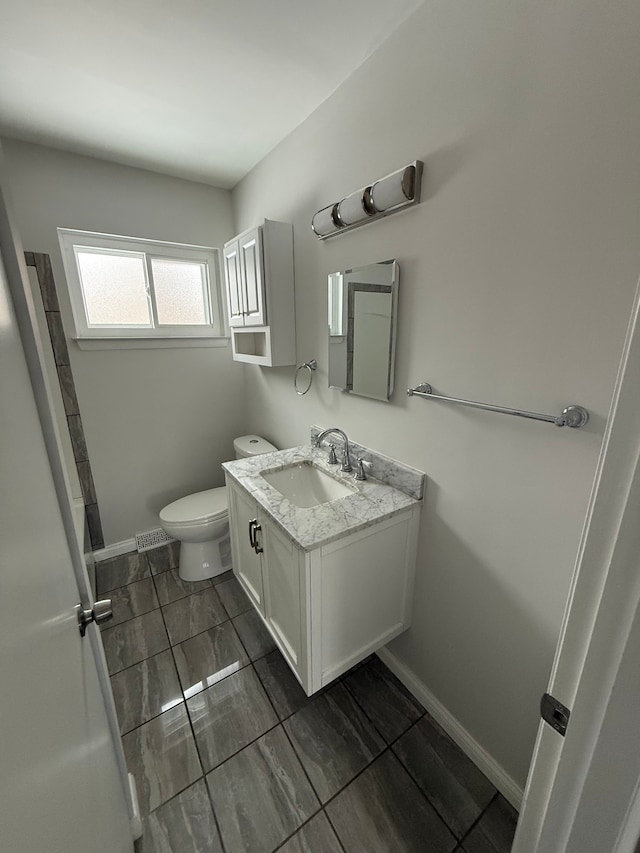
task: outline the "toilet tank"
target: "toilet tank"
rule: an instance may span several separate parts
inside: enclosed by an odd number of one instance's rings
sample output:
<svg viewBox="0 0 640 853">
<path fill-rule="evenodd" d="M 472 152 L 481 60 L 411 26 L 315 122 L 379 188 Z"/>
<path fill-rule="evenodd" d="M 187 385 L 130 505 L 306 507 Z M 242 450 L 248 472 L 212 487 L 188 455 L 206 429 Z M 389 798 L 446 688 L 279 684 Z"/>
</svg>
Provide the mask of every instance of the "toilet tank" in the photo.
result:
<svg viewBox="0 0 640 853">
<path fill-rule="evenodd" d="M 257 435 L 244 435 L 235 439 L 233 443 L 234 445 L 235 458 L 238 459 L 250 457 L 278 450 L 275 446 L 265 439 Z"/>
</svg>

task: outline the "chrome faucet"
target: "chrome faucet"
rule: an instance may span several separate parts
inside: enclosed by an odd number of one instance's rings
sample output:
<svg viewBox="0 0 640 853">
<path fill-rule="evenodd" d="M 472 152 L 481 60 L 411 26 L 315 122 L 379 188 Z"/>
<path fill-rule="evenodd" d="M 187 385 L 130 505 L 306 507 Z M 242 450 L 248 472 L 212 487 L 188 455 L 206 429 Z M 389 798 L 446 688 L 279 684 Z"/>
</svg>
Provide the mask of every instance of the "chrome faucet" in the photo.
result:
<svg viewBox="0 0 640 853">
<path fill-rule="evenodd" d="M 338 428 L 329 428 L 320 433 L 315 440 L 315 445 L 319 448 L 324 438 L 330 434 L 335 433 L 339 435 L 343 440 L 344 445 L 343 450 L 341 466 L 341 471 L 346 472 L 350 472 L 353 470 L 350 462 L 349 443 L 348 437 L 344 431 Z M 329 457 L 330 464 L 337 464 L 337 460 L 335 456 L 334 448 L 332 446 Z"/>
</svg>

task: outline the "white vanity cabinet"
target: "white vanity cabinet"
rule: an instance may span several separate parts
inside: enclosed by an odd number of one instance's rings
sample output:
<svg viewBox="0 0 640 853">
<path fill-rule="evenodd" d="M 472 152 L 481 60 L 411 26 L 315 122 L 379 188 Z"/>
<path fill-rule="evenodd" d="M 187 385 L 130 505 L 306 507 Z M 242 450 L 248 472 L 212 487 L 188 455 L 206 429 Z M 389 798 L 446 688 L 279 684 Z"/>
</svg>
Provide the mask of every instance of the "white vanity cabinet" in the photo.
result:
<svg viewBox="0 0 640 853">
<path fill-rule="evenodd" d="M 302 550 L 263 510 L 252 496 L 227 475 L 234 573 L 262 618 L 274 640 L 308 695 L 312 694 L 408 628 L 410 621 L 420 505 L 405 509 L 395 515 L 309 551 Z"/>
<path fill-rule="evenodd" d="M 229 324 L 231 333 L 234 360 L 269 366 L 293 365 L 296 361 L 295 344 L 295 312 L 293 256 L 293 230 L 290 224 L 266 220 L 260 226 L 250 229 L 225 244 L 223 254 Z"/>
</svg>

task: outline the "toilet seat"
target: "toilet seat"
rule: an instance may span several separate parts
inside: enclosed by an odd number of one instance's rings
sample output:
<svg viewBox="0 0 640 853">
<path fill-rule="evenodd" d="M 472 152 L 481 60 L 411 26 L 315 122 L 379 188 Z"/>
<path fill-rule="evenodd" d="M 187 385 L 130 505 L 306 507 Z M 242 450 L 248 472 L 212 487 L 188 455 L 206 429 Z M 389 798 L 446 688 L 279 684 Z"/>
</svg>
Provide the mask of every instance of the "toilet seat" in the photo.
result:
<svg viewBox="0 0 640 853">
<path fill-rule="evenodd" d="M 192 494 L 177 500 L 164 507 L 160 514 L 160 521 L 169 524 L 179 524 L 185 526 L 197 526 L 226 517 L 228 510 L 227 492 L 226 487 L 220 487 Z"/>
</svg>

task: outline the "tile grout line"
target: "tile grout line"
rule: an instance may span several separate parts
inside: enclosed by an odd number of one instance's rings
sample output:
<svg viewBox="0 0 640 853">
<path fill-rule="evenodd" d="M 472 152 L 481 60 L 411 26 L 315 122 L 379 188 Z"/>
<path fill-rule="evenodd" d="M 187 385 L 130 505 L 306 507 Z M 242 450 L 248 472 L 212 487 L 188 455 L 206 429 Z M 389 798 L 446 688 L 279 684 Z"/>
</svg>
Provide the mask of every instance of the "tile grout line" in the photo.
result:
<svg viewBox="0 0 640 853">
<path fill-rule="evenodd" d="M 419 793 L 431 808 L 434 808 L 420 787 L 415 782 L 402 763 L 391 749 L 391 745 L 386 745 L 384 749 L 364 768 L 360 771 L 344 786 L 324 804 L 323 809 L 324 809 L 337 799 L 343 792 L 368 770 L 388 752 L 397 760 L 402 769 L 416 786 Z M 456 853 L 460 841 L 436 810 L 436 814 L 452 837 L 455 844 L 451 849 L 450 853 Z M 336 834 L 341 842 L 341 840 L 336 830 Z M 329 818 L 328 811 L 326 816 Z"/>
<path fill-rule="evenodd" d="M 273 712 L 276 722 L 275 724 L 247 743 L 243 745 L 240 749 L 225 758 L 224 760 L 208 771 L 204 772 L 204 766 L 193 727 L 186 698 L 185 699 L 185 703 L 194 738 L 196 745 L 196 747 L 203 772 L 203 776 L 210 802 L 222 846 L 226 851 L 221 831 L 213 800 L 207 779 L 208 775 L 213 772 L 238 755 L 250 746 L 254 744 L 263 737 L 269 733 L 274 731 L 279 727 L 281 727 L 285 736 L 288 741 L 288 736 L 280 718 L 261 678 L 260 675 L 255 666 L 255 661 L 260 660 L 272 653 L 273 649 L 267 652 L 254 660 L 251 659 L 249 652 L 238 631 L 235 632 L 248 660 L 248 664 L 240 669 L 244 669 L 250 666 L 251 667 L 264 694 Z M 322 810 L 322 805 L 320 800 L 311 784 L 311 789 L 315 794 L 319 804 L 319 809 L 310 816 L 309 820 L 316 815 Z M 300 828 L 299 826 L 293 834 L 284 840 L 282 844 L 286 843 Z M 226 621 L 230 621 L 235 631 L 235 626 L 233 626 L 233 616 Z M 245 612 L 249 612 L 250 608 L 237 614 L 238 617 Z M 306 772 L 301 762 L 299 762 L 304 772 L 306 777 Z M 217 682 L 210 687 L 214 687 L 221 682 Z M 297 754 L 294 749 L 294 754 L 299 761 Z M 222 606 L 224 607 L 224 603 L 221 599 Z M 210 688 L 205 688 L 201 693 Z M 277 849 L 283 845 L 279 844 Z M 226 613 L 228 611 L 224 608 Z M 224 678 L 219 681 L 225 680 Z"/>
<path fill-rule="evenodd" d="M 233 622 L 234 617 L 229 617 L 228 612 L 221 597 L 218 595 L 222 607 L 228 618 L 222 622 L 191 636 L 195 637 L 220 625 L 230 623 L 243 649 L 248 660 L 248 663 L 238 671 L 251 666 L 253 669 L 259 684 L 273 710 L 276 721 L 275 725 L 263 732 L 240 749 L 228 756 L 221 762 L 207 771 L 205 771 L 203 762 L 188 704 L 188 700 L 184 695 L 184 691 L 181 687 L 184 702 L 196 750 L 202 771 L 202 778 L 204 782 L 217 830 L 219 838 L 223 851 L 226 851 L 226 846 L 224 842 L 219 820 L 216 812 L 208 781 L 207 776 L 232 758 L 238 755 L 245 749 L 270 732 L 275 730 L 281 723 L 278 715 L 273 706 L 266 690 L 263 685 L 258 673 L 253 666 L 254 661 L 251 660 L 249 653 L 239 633 L 235 629 Z M 177 673 L 178 671 L 177 662 L 173 651 L 174 646 L 169 637 L 170 646 Z M 189 637 L 174 645 L 180 645 L 183 642 L 193 638 Z M 200 694 L 211 688 L 208 687 L 193 696 L 201 695 Z M 212 688 L 226 679 L 226 677 L 210 687 Z M 244 612 L 250 612 L 247 610 L 237 614 L 238 617 Z M 267 655 L 263 655 L 255 660 L 257 660 Z M 163 604 L 159 608 L 163 611 Z M 164 621 L 164 612 L 162 615 Z"/>
<path fill-rule="evenodd" d="M 161 605 L 160 609 L 167 634 L 169 640 L 171 653 L 176 673 L 181 690 L 186 714 L 202 775 L 183 790 L 186 790 L 198 781 L 202 779 L 218 835 L 219 842 L 223 853 L 226 853 L 226 847 L 223 840 L 221 831 L 217 816 L 214 809 L 210 794 L 203 762 L 187 702 L 180 680 L 174 651 L 174 647 L 170 639 Z M 154 579 L 154 586 L 157 592 L 156 584 Z"/>
<path fill-rule="evenodd" d="M 437 806 L 423 789 L 419 782 L 415 777 L 409 767 L 407 767 L 402 758 L 395 751 L 393 747 L 400 739 L 403 735 L 407 733 L 410 729 L 390 744 L 391 751 L 410 778 L 414 783 L 422 795 L 443 823 L 459 845 L 469 830 L 459 836 L 450 825 L 448 821 Z M 484 812 L 482 809 L 477 819 L 473 821 L 472 826 L 478 821 Z"/>
<path fill-rule="evenodd" d="M 107 589 L 102 589 L 96 580 L 96 593 L 98 597 L 110 594 L 146 580 L 150 580 L 173 571 L 178 571 L 178 566 L 170 567 L 160 572 L 153 573 L 150 569 L 148 574 L 136 579 L 130 580 L 126 583 Z M 170 604 L 189 596 L 199 591 L 204 591 L 209 588 L 215 588 L 223 583 L 228 582 L 232 578 L 228 578 L 224 581 L 220 581 L 214 584 L 213 579 L 207 579 L 209 582 L 209 586 L 195 592 L 191 591 L 184 594 L 171 601 L 166 602 L 165 604 Z M 96 577 L 99 572 L 99 568 L 103 562 L 96 562 Z M 157 588 L 154 582 L 154 587 L 157 596 Z"/>
<path fill-rule="evenodd" d="M 310 817 L 296 828 L 293 833 L 283 840 L 281 844 L 274 849 L 273 853 L 277 853 L 286 844 L 319 814 L 324 813 L 343 852 L 345 853 L 345 848 L 334 826 L 325 810 L 321 799 L 313 784 L 284 724 L 266 687 L 255 665 L 255 661 L 250 661 L 253 667 L 256 675 L 278 720 L 285 736 L 303 772 L 305 777 L 319 804 L 319 809 L 313 813 Z M 297 711 L 290 715 L 284 719 L 290 719 Z M 264 659 L 266 655 L 258 659 L 259 660 Z"/>
<path fill-rule="evenodd" d="M 221 596 L 217 592 L 217 597 L 221 605 L 226 616 L 223 620 L 214 624 L 185 638 L 175 643 L 176 646 L 221 625 L 231 622 L 233 626 L 233 621 L 246 613 L 250 612 L 251 608 L 241 611 L 233 616 L 229 615 L 229 612 Z M 191 597 L 203 594 L 211 589 L 215 590 L 217 585 L 213 585 L 212 587 L 200 590 L 187 595 L 164 604 L 160 603 L 160 609 L 165 608 Z M 234 629 L 240 640 L 240 635 L 234 624 Z M 119 627 L 117 625 L 113 627 Z"/>
<path fill-rule="evenodd" d="M 106 622 L 104 627 L 100 627 L 100 633 L 103 634 L 108 631 L 114 628 L 117 628 L 130 622 L 137 618 L 141 617 L 160 609 L 159 603 L 158 606 L 142 612 L 116 623 L 112 625 L 107 623 Z"/>
<path fill-rule="evenodd" d="M 168 710 L 171 710 L 181 704 L 185 704 L 184 694 L 179 681 L 179 676 L 178 681 L 182 698 L 179 700 L 170 708 L 155 714 L 125 732 L 121 732 L 121 738 L 140 728 L 149 722 L 156 719 Z M 170 647 L 167 648 L 128 667 L 124 670 L 120 670 L 112 676 L 110 676 L 110 680 L 121 673 L 126 671 L 140 664 L 171 651 Z M 175 659 L 172 654 L 172 658 L 175 667 Z"/>
<path fill-rule="evenodd" d="M 320 804 L 320 811 L 324 813 L 343 851 L 345 851 L 345 847 L 336 827 L 331 819 L 326 807 L 330 803 L 336 798 L 377 760 L 382 756 L 388 747 L 386 747 L 377 755 L 351 779 L 346 783 L 331 797 L 324 803 L 321 798 L 308 774 L 306 769 L 292 740 L 284 724 L 284 719 L 281 723 L 285 734 L 297 759 L 301 766 L 306 777 Z M 314 702 L 321 697 L 325 695 L 325 691 L 319 693 L 310 701 Z M 302 707 L 286 718 L 288 720 L 303 709 Z M 339 679 L 336 684 L 343 682 Z M 312 817 L 320 813 L 316 812 Z M 299 827 L 296 833 L 301 828 Z M 359 703 L 355 703 L 357 704 L 359 708 Z"/>
<path fill-rule="evenodd" d="M 309 783 L 320 803 L 320 811 L 324 812 L 343 850 L 345 849 L 342 840 L 327 811 L 326 807 L 335 799 L 350 785 L 389 750 L 413 782 L 422 796 L 436 813 L 456 842 L 456 847 L 458 843 L 457 836 L 435 808 L 421 788 L 413 778 L 404 764 L 392 749 L 393 745 L 421 720 L 426 714 L 424 708 L 418 718 L 410 724 L 406 730 L 388 743 L 386 739 L 347 684 L 345 678 L 339 677 L 334 686 L 341 683 L 349 695 L 383 742 L 384 746 L 380 753 L 373 757 L 371 761 L 324 803 L 310 778 L 295 746 L 284 724 L 288 720 L 304 709 L 298 709 L 281 720 L 280 723 L 295 755 L 298 760 Z M 263 683 L 259 673 L 256 668 L 256 674 L 263 686 L 274 711 L 279 719 L 279 715 Z M 318 692 L 311 700 L 312 704 L 328 691 Z M 294 833 L 282 843 L 283 845 L 296 834 Z M 304 826 L 311 818 L 300 826 Z M 312 817 L 318 814 L 317 811 Z M 302 827 L 298 827 L 297 832 Z M 252 665 L 256 662 L 252 661 Z"/>
<path fill-rule="evenodd" d="M 425 716 L 426 710 L 423 708 L 419 717 L 415 720 L 399 735 L 389 742 L 379 727 L 371 717 L 362 703 L 349 685 L 347 678 L 341 678 L 341 682 L 345 687 L 349 694 L 378 734 L 383 740 L 387 746 L 391 747 L 405 734 Z"/>
<path fill-rule="evenodd" d="M 241 638 L 239 633 L 233 624 L 235 617 L 228 618 L 188 637 L 174 644 L 172 644 L 167 631 L 163 613 L 162 612 L 163 622 L 169 643 L 166 649 L 161 649 L 160 651 L 132 663 L 110 674 L 110 678 L 144 662 L 166 651 L 175 646 L 178 646 L 207 632 L 214 629 L 230 623 L 249 660 L 247 664 L 239 668 L 242 669 L 254 662 L 251 659 Z M 140 616 L 145 616 L 158 610 L 162 611 L 162 608 L 167 605 L 160 605 L 160 606 L 130 619 L 124 621 L 113 626 L 110 626 L 99 633 L 103 634 L 105 630 L 107 631 L 112 629 L 110 628 L 117 628 L 124 624 L 132 621 L 136 618 L 140 618 Z M 276 649 L 272 649 L 256 658 L 255 661 L 260 660 L 272 653 Z M 230 676 L 225 676 L 215 683 L 219 683 Z M 244 611 L 237 615 L 240 616 L 249 611 Z M 198 693 L 210 688 L 206 687 L 202 691 L 198 691 Z M 194 696 L 199 694 L 195 693 Z M 214 687 L 215 685 L 209 685 Z"/>
<path fill-rule="evenodd" d="M 205 776 L 204 768 L 193 725 L 189 711 L 187 701 L 180 681 L 177 663 L 174 651 L 174 645 L 171 640 L 167 626 L 162 605 L 160 609 L 163 622 L 169 643 L 169 648 L 172 657 L 173 663 L 180 688 L 183 697 L 183 701 L 197 756 L 201 771 L 201 779 Z M 154 584 L 155 587 L 155 579 Z"/>
<path fill-rule="evenodd" d="M 277 850 L 298 832 L 302 826 L 306 825 L 310 820 L 322 810 L 322 802 L 294 746 L 284 725 L 284 721 L 281 720 L 273 701 L 262 681 L 261 676 L 254 665 L 254 671 L 259 681 L 262 686 L 268 701 L 282 729 L 284 735 L 292 750 L 294 755 L 300 766 L 308 783 L 316 798 L 320 808 L 316 811 L 302 824 L 275 849 Z"/>
<path fill-rule="evenodd" d="M 311 789 L 316 796 L 320 805 L 320 809 L 311 816 L 305 823 L 309 823 L 311 819 L 321 812 L 324 813 L 343 851 L 345 851 L 343 843 L 334 825 L 325 809 L 325 805 L 315 787 L 307 771 L 285 726 L 282 724 L 283 731 L 310 785 Z M 346 786 L 346 785 L 341 788 L 339 794 Z M 293 837 L 294 833 L 283 844 L 288 840 Z M 300 827 L 295 831 L 297 832 L 302 828 Z"/>
<path fill-rule="evenodd" d="M 141 658 L 121 668 L 111 672 L 109 668 L 109 657 L 105 648 L 105 656 L 107 659 L 107 667 L 110 678 L 118 674 L 159 654 L 168 649 L 170 645 L 170 641 L 161 611 L 161 608 L 156 608 L 139 616 L 101 631 L 100 632 L 101 639 L 105 634 L 109 635 L 110 632 L 117 629 L 122 625 L 127 624 L 138 618 L 143 618 L 159 611 L 161 616 L 163 628 L 168 645 L 153 654 L 148 654 Z M 104 638 L 102 641 L 104 647 Z"/>
<path fill-rule="evenodd" d="M 398 742 L 424 719 L 429 716 L 427 711 L 418 719 L 406 730 L 392 741 L 389 746 L 395 756 L 431 806 L 460 845 L 470 832 L 480 820 L 494 800 L 499 796 L 499 792 L 494 788 L 494 793 L 485 807 L 480 810 L 478 816 L 464 832 L 459 836 L 450 825 L 446 817 L 442 814 L 437 806 L 423 789 L 421 785 L 410 769 L 405 763 L 401 756 L 397 754 L 394 748 Z M 439 755 L 435 753 L 440 762 L 443 767 L 445 766 Z M 445 732 L 445 737 L 448 737 Z"/>
<path fill-rule="evenodd" d="M 339 834 L 337 829 L 332 820 L 329 814 L 323 806 L 322 810 L 325 815 L 330 826 L 334 833 L 335 837 L 336 837 L 341 848 L 346 853 L 346 849 Z"/>
<path fill-rule="evenodd" d="M 447 828 L 459 845 L 470 829 L 468 830 L 459 837 L 437 806 L 423 789 L 419 782 L 393 747 L 406 735 L 424 719 L 428 715 L 424 707 L 419 717 L 415 720 L 402 732 L 392 740 L 388 742 L 381 731 L 375 723 L 370 717 L 366 709 L 349 686 L 347 678 L 342 681 L 349 693 L 376 730 L 387 744 L 387 746 L 409 776 L 427 802 Z M 493 796 L 488 805 L 480 813 L 477 819 L 473 822 L 472 827 L 481 818 L 489 804 L 493 801 Z"/>
<path fill-rule="evenodd" d="M 178 796 L 186 790 L 193 784 L 201 778 L 204 778 L 201 776 L 185 787 L 178 791 L 170 798 L 161 803 L 154 809 L 146 815 L 142 815 L 142 821 L 148 819 L 150 815 L 157 811 L 160 808 L 165 805 L 165 803 L 174 798 Z M 160 654 L 171 649 L 170 641 L 164 620 L 164 617 L 162 613 L 162 609 L 160 606 L 160 610 L 163 626 L 167 640 L 169 643 L 168 649 L 164 649 L 156 654 Z M 140 661 L 136 662 L 139 663 L 148 660 L 152 657 L 154 657 L 157 655 L 151 655 L 150 657 L 144 658 Z M 172 652 L 172 658 L 177 676 L 177 667 L 175 663 L 175 658 Z M 131 732 L 135 731 L 142 726 L 138 726 L 131 730 Z M 148 560 L 146 559 L 146 555 L 143 556 L 148 566 Z M 158 719 L 162 714 L 152 718 L 153 719 Z M 147 723 L 152 721 L 149 720 L 140 725 L 144 725 Z M 197 753 L 199 762 L 200 758 L 199 753 L 195 752 Z M 123 739 L 125 735 L 121 735 L 121 740 Z M 153 582 L 154 588 L 155 590 L 155 582 Z M 187 720 L 189 718 L 187 712 Z M 200 761 L 201 768 L 202 770 L 202 765 Z M 131 734 L 128 731 L 127 734 Z M 117 672 L 113 675 L 118 674 Z M 118 627 L 117 625 L 113 627 Z M 124 671 L 123 669 L 119 671 Z M 165 711 L 161 713 L 166 713 Z"/>
<path fill-rule="evenodd" d="M 418 724 L 425 716 L 426 711 L 403 732 L 392 741 L 388 743 L 380 731 L 370 719 L 368 715 L 360 703 L 345 684 L 345 688 L 356 704 L 362 711 L 383 740 L 384 748 L 363 768 L 348 782 L 344 785 L 322 805 L 322 810 L 326 813 L 331 825 L 342 844 L 337 831 L 334 827 L 326 808 L 333 801 L 350 785 L 365 772 L 388 751 L 393 755 L 414 784 L 423 798 L 434 811 L 438 817 L 452 836 L 457 846 L 461 841 L 446 821 L 435 807 L 399 757 L 392 748 L 397 742 L 402 737 L 412 728 Z M 484 812 L 483 810 L 477 820 L 479 820 Z M 297 755 L 294 744 L 292 742 L 292 746 Z M 341 679 L 339 683 L 345 683 Z M 285 733 L 288 734 L 285 727 Z"/>
<path fill-rule="evenodd" d="M 252 661 L 250 660 L 234 672 L 224 676 L 212 685 L 205 687 L 188 697 L 185 696 L 185 690 L 181 682 L 179 669 L 177 665 L 177 661 L 175 655 L 172 651 L 175 646 L 169 645 L 168 647 L 136 662 L 114 673 L 110 677 L 111 680 L 116 676 L 155 658 L 168 652 L 172 652 L 172 659 L 177 672 L 177 678 L 182 698 L 175 703 L 174 707 L 182 703 L 186 705 L 186 702 L 190 699 L 204 692 L 210 688 L 208 687 L 214 687 L 229 678 L 237 672 L 239 672 L 251 665 Z M 152 716 L 123 733 L 121 733 L 121 737 L 139 728 L 152 720 L 156 719 L 166 711 L 161 711 L 152 715 Z M 224 622 L 216 625 L 185 640 L 175 645 L 178 646 L 204 633 L 232 622 L 232 620 L 227 620 Z M 264 686 L 258 672 L 257 674 L 260 680 L 263 687 Z M 240 639 L 236 631 L 236 635 L 240 641 Z M 264 658 L 260 658 L 256 660 L 261 660 Z"/>
<path fill-rule="evenodd" d="M 235 628 L 233 620 L 244 613 L 250 612 L 251 608 L 238 612 L 235 616 L 231 616 L 218 592 L 218 598 L 225 614 L 228 618 L 174 644 L 171 640 L 165 618 L 164 608 L 198 593 L 189 593 L 165 604 L 161 603 L 158 595 L 158 606 L 150 610 L 119 623 L 113 629 L 134 619 L 159 609 L 168 643 L 168 648 L 142 659 L 119 671 L 115 675 L 154 657 L 158 656 L 170 649 L 175 673 L 178 679 L 182 698 L 178 704 L 184 703 L 201 771 L 201 775 L 187 786 L 159 805 L 151 814 L 178 796 L 202 778 L 205 785 L 221 845 L 226 850 L 211 796 L 201 755 L 183 687 L 180 680 L 174 648 L 201 634 L 225 624 L 230 623 L 248 659 L 248 663 L 241 669 L 251 666 L 260 686 L 277 721 L 275 725 L 269 728 L 258 736 L 211 769 L 208 773 L 212 772 L 269 733 L 275 731 L 280 725 L 295 757 L 298 762 L 311 789 L 314 793 L 319 804 L 319 808 L 305 821 L 298 826 L 293 833 L 283 840 L 273 851 L 279 850 L 316 816 L 323 812 L 342 849 L 345 849 L 341 839 L 328 813 L 326 808 L 378 760 L 389 750 L 407 775 L 416 786 L 428 804 L 435 812 L 452 835 L 456 843 L 455 851 L 461 845 L 482 818 L 488 809 L 498 796 L 497 791 L 477 818 L 460 838 L 455 833 L 426 794 L 393 748 L 398 742 L 402 738 L 424 718 L 427 713 L 423 710 L 419 717 L 395 738 L 387 743 L 387 739 L 371 717 L 348 683 L 346 677 L 342 676 L 335 684 L 342 683 L 358 709 L 362 712 L 365 718 L 382 739 L 384 746 L 380 753 L 371 760 L 367 765 L 345 784 L 323 804 L 305 768 L 284 724 L 288 720 L 303 709 L 301 707 L 281 719 L 273 701 L 255 664 L 278 649 L 272 649 L 254 659 L 252 659 L 242 638 Z M 162 712 L 124 733 L 129 734 L 146 723 L 161 716 Z M 155 579 L 157 574 L 150 573 L 154 590 L 158 593 L 158 586 Z M 121 589 L 140 581 L 132 581 L 128 584 L 113 589 Z M 320 697 L 324 695 L 324 691 L 311 699 L 312 703 Z M 211 587 L 215 588 L 216 584 L 211 583 L 211 586 L 197 592 L 204 592 Z M 216 687 L 224 678 L 210 687 Z M 168 571 L 176 567 L 169 567 Z M 201 693 L 210 688 L 205 688 Z"/>
<path fill-rule="evenodd" d="M 462 846 L 464 842 L 469 836 L 474 829 L 478 826 L 482 819 L 493 802 L 497 800 L 500 794 L 497 790 L 487 805 L 480 813 L 476 819 L 462 836 L 459 841 L 459 845 Z"/>
<path fill-rule="evenodd" d="M 278 715 L 274 707 L 273 709 L 275 717 L 278 722 L 260 735 L 248 743 L 207 772 L 204 772 L 204 766 L 202 762 L 198 745 L 186 698 L 185 699 L 185 703 L 196 747 L 203 771 L 203 776 L 206 789 L 209 800 L 210 806 L 212 810 L 220 841 L 223 851 L 226 851 L 226 846 L 224 842 L 223 836 L 213 800 L 207 777 L 212 772 L 222 766 L 233 757 L 238 755 L 245 749 L 269 732 L 275 730 L 281 723 Z M 233 617 L 228 620 L 231 624 L 242 647 L 248 660 L 248 664 L 241 668 L 239 671 L 248 667 L 252 667 L 260 685 L 262 688 L 266 696 L 268 701 L 272 704 L 267 692 L 263 685 L 259 675 L 253 666 L 253 662 L 250 657 L 249 653 L 239 633 L 235 629 L 233 625 Z M 211 687 L 214 687 L 226 679 L 225 677 Z M 205 691 L 203 690 L 193 695 L 199 695 Z M 226 612 L 226 608 L 224 608 L 224 604 L 221 599 L 222 605 Z"/>
</svg>

